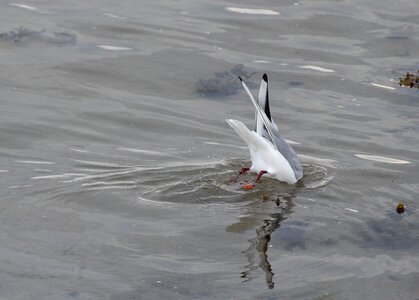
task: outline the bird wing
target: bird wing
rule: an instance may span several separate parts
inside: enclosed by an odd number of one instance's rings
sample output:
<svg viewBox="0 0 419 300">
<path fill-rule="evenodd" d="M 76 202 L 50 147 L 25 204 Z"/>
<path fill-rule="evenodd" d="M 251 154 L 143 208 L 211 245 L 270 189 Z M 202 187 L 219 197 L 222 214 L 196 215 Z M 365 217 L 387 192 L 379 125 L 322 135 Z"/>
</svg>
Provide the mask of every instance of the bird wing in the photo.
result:
<svg viewBox="0 0 419 300">
<path fill-rule="evenodd" d="M 270 120 L 265 112 L 262 108 L 256 101 L 249 89 L 240 76 L 239 78 L 245 90 L 249 96 L 257 112 L 265 127 L 269 137 L 264 137 L 271 141 L 275 148 L 286 158 L 294 172 L 297 179 L 298 180 L 303 176 L 302 167 L 297 155 L 290 145 L 283 139 L 279 133 L 278 129 L 273 124 Z M 266 88 L 267 90 L 267 83 Z M 255 119 L 258 120 L 258 118 Z"/>
<path fill-rule="evenodd" d="M 271 122 L 272 126 L 276 129 L 277 129 L 277 127 L 271 115 L 270 110 L 269 98 L 268 77 L 266 73 L 264 73 L 261 82 L 258 97 L 258 103 L 265 113 Z M 258 133 L 260 135 L 269 140 L 270 140 L 270 138 L 266 128 L 263 123 L 263 121 L 259 114 L 257 110 L 255 110 L 255 127 L 254 131 Z"/>
<path fill-rule="evenodd" d="M 270 121 L 271 121 L 271 117 L 269 104 L 268 87 L 267 75 L 265 73 L 261 81 L 258 97 L 258 103 L 260 106 L 265 112 L 265 113 Z M 265 137 L 269 139 L 268 133 L 265 131 L 268 131 L 264 127 L 263 121 L 256 109 L 255 114 L 255 130 L 258 134 L 262 136 L 266 135 Z"/>
<path fill-rule="evenodd" d="M 267 130 L 270 140 L 273 141 L 273 137 L 274 135 L 272 131 L 274 129 L 268 117 L 264 111 L 256 101 L 249 89 L 240 76 L 239 78 L 243 86 L 250 98 L 258 114 L 259 114 L 258 117 L 260 117 Z M 275 144 L 276 143 L 273 143 L 276 148 L 278 149 Z"/>
</svg>

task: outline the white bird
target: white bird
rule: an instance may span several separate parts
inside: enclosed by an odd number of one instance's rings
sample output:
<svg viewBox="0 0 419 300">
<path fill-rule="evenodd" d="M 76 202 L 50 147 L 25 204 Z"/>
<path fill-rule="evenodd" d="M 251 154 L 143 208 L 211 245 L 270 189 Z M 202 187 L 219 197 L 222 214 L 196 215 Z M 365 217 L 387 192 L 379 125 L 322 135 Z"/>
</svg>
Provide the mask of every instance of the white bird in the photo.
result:
<svg viewBox="0 0 419 300">
<path fill-rule="evenodd" d="M 250 130 L 240 121 L 231 119 L 227 119 L 228 124 L 232 127 L 248 146 L 250 153 L 252 164 L 250 168 L 244 168 L 239 172 L 241 174 L 249 170 L 258 173 L 257 182 L 263 174 L 283 182 L 294 184 L 303 177 L 303 171 L 297 155 L 290 145 L 281 137 L 276 126 L 271 117 L 269 104 L 268 85 L 268 79 L 265 73 L 261 82 L 259 93 L 259 103 L 257 103 L 247 86 L 239 76 L 239 78 L 243 86 L 250 98 L 256 110 L 255 117 L 255 130 Z"/>
</svg>

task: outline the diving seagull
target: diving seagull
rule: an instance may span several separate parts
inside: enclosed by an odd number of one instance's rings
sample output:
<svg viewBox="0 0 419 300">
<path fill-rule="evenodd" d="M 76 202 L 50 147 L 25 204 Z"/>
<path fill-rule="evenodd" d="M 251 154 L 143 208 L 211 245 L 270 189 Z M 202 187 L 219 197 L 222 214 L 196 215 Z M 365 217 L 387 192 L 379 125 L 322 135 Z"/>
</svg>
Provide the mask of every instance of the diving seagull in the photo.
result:
<svg viewBox="0 0 419 300">
<path fill-rule="evenodd" d="M 259 174 L 255 181 L 257 181 L 265 174 L 282 182 L 293 184 L 303 177 L 303 171 L 298 156 L 292 148 L 281 136 L 276 125 L 272 120 L 269 103 L 268 86 L 268 78 L 265 73 L 261 82 L 257 103 L 241 76 L 239 78 L 245 90 L 249 96 L 255 108 L 255 119 L 254 130 L 250 130 L 240 121 L 231 119 L 227 119 L 228 124 L 232 127 L 248 146 L 250 153 L 252 164 L 250 168 L 242 168 L 240 175 L 250 170 Z"/>
</svg>

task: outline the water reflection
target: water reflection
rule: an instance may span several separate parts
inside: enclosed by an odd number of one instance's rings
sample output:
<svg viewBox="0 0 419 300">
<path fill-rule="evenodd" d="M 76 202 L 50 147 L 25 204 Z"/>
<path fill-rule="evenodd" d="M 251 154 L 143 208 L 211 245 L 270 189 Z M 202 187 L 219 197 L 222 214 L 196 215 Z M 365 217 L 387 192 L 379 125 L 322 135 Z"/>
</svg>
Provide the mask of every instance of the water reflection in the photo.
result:
<svg viewBox="0 0 419 300">
<path fill-rule="evenodd" d="M 274 274 L 272 270 L 272 267 L 268 260 L 268 256 L 267 252 L 268 248 L 268 244 L 271 238 L 271 234 L 279 225 L 281 214 L 272 214 L 273 220 L 265 220 L 263 225 L 256 229 L 256 237 L 250 240 L 249 239 L 250 244 L 249 248 L 243 252 L 246 256 L 249 262 L 249 263 L 246 267 L 246 271 L 241 272 L 241 278 L 244 278 L 244 282 L 248 281 L 252 278 L 251 273 L 259 267 L 265 272 L 267 286 L 271 289 L 274 288 L 274 284 L 273 279 Z M 258 263 L 255 257 L 258 253 Z"/>
<path fill-rule="evenodd" d="M 262 193 L 262 202 L 258 199 L 250 204 L 244 216 L 240 217 L 238 222 L 231 225 L 225 229 L 229 232 L 244 232 L 256 227 L 256 236 L 249 240 L 250 244 L 247 250 L 243 251 L 249 263 L 245 266 L 245 270 L 241 274 L 244 283 L 258 276 L 255 274 L 259 268 L 265 273 L 266 283 L 269 289 L 273 289 L 275 284 L 274 281 L 274 273 L 271 265 L 268 259 L 268 255 L 269 243 L 271 239 L 271 235 L 276 229 L 280 227 L 280 223 L 286 219 L 288 214 L 292 212 L 293 205 L 292 201 L 295 193 L 277 196 L 276 199 L 269 199 L 270 197 Z"/>
</svg>

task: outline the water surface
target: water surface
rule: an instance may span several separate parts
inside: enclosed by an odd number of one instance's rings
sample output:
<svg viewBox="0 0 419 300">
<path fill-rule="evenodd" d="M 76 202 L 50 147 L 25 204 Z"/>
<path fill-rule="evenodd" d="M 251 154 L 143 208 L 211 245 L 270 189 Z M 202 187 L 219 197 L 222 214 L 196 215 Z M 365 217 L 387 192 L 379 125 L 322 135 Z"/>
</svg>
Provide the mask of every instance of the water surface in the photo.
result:
<svg viewBox="0 0 419 300">
<path fill-rule="evenodd" d="M 0 296 L 6 299 L 413 299 L 419 298 L 419 223 L 418 219 L 419 179 L 418 91 L 399 87 L 396 79 L 405 72 L 419 69 L 419 4 L 413 0 L 398 3 L 393 1 L 257 1 L 242 3 L 223 1 L 124 1 L 78 1 L 6 2 L 1 3 L 0 60 L 0 112 L 1 197 Z M 236 118 L 252 127 L 254 112 L 236 76 L 243 76 L 255 95 L 263 72 L 269 73 L 272 114 L 282 133 L 300 155 L 306 176 L 294 187 L 266 178 L 251 191 L 244 191 L 239 184 L 254 177 L 253 173 L 237 178 L 238 169 L 250 165 L 248 150 L 224 119 Z M 395 210 L 398 202 L 406 204 L 406 212 L 400 216 Z"/>
</svg>

